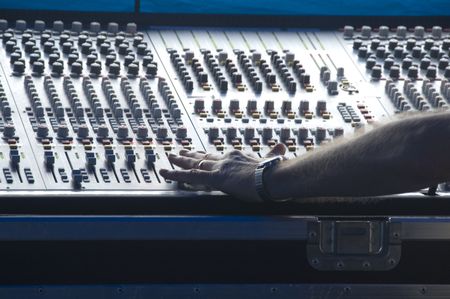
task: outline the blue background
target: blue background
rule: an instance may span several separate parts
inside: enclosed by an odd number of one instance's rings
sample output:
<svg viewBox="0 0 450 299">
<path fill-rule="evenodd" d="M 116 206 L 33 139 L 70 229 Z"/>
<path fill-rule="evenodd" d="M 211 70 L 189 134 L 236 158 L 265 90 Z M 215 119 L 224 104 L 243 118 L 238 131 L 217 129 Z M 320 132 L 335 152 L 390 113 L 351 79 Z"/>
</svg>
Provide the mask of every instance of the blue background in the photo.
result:
<svg viewBox="0 0 450 299">
<path fill-rule="evenodd" d="M 286 15 L 368 15 L 390 15 L 419 16 L 450 15 L 450 0 L 380 0 L 376 1 L 362 0 L 326 0 L 322 1 L 316 0 L 249 0 L 141 0 L 141 12 L 152 13 L 186 13 L 209 14 Z M 135 0 L 26 0 L 0 0 L 0 8 L 9 9 L 43 10 L 115 12 L 134 12 Z"/>
<path fill-rule="evenodd" d="M 386 15 L 384 16 L 395 15 L 417 16 L 426 15 L 450 15 L 450 0 L 338 0 L 241 0 L 141 0 L 141 12 L 168 13 L 241 14 L 289 15 Z"/>
<path fill-rule="evenodd" d="M 15 9 L 38 10 L 49 10 L 72 11 L 95 11 L 99 12 L 103 11 L 108 12 L 133 12 L 135 8 L 134 0 L 0 0 L 0 8 L 7 9 Z"/>
</svg>

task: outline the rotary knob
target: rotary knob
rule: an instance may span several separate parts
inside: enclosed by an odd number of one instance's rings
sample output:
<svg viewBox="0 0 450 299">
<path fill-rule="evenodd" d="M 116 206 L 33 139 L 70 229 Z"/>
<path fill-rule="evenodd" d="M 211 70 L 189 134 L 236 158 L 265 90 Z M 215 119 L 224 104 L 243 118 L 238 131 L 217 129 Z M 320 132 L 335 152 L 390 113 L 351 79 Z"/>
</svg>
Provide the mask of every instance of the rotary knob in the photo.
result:
<svg viewBox="0 0 450 299">
<path fill-rule="evenodd" d="M 298 138 L 300 142 L 304 142 L 303 141 L 308 138 L 309 130 L 305 127 L 300 127 L 297 132 Z"/>
<path fill-rule="evenodd" d="M 4 125 L 3 136 L 6 138 L 11 138 L 15 136 L 15 126 L 12 124 L 6 124 Z"/>
<path fill-rule="evenodd" d="M 59 125 L 57 128 L 57 137 L 61 139 L 66 139 L 68 137 L 69 133 L 69 128 L 65 125 Z"/>
<path fill-rule="evenodd" d="M 250 140 L 254 138 L 255 136 L 255 129 L 252 127 L 248 127 L 244 129 L 244 136 L 245 140 Z"/>
<path fill-rule="evenodd" d="M 185 139 L 187 136 L 187 128 L 183 127 L 178 127 L 176 131 L 176 137 L 180 139 Z"/>
<path fill-rule="evenodd" d="M 128 23 L 126 26 L 126 33 L 130 34 L 134 34 L 137 33 L 137 27 L 136 23 Z"/>
<path fill-rule="evenodd" d="M 161 126 L 157 128 L 157 132 L 156 135 L 158 139 L 166 139 L 168 135 L 168 131 L 166 127 Z"/>
<path fill-rule="evenodd" d="M 54 21 L 53 24 L 53 31 L 57 32 L 61 32 L 64 31 L 64 23 L 65 22 L 57 20 L 59 21 Z"/>
<path fill-rule="evenodd" d="M 226 130 L 226 136 L 228 141 L 234 140 L 237 136 L 237 129 L 234 127 L 228 127 Z"/>
<path fill-rule="evenodd" d="M 107 126 L 105 125 L 100 125 L 97 130 L 97 136 L 100 138 L 108 138 L 109 132 L 109 130 Z"/>
<path fill-rule="evenodd" d="M 124 139 L 128 137 L 128 127 L 124 125 L 122 125 L 118 127 L 117 133 L 117 137 L 120 139 Z"/>
<path fill-rule="evenodd" d="M 49 132 L 49 131 L 48 127 L 44 124 L 39 124 L 37 127 L 36 134 L 38 138 L 46 138 L 48 136 Z"/>
<path fill-rule="evenodd" d="M 89 130 L 87 125 L 83 124 L 79 126 L 77 134 L 79 139 L 80 137 L 81 139 L 85 138 L 89 136 Z"/>
<path fill-rule="evenodd" d="M 284 142 L 290 138 L 291 133 L 291 129 L 287 127 L 282 127 L 284 128 L 281 128 L 279 133 L 280 139 L 283 143 Z"/>
<path fill-rule="evenodd" d="M 137 132 L 136 134 L 138 139 L 146 139 L 148 136 L 148 128 L 145 126 L 140 126 L 137 128 Z"/>
<path fill-rule="evenodd" d="M 326 135 L 326 129 L 322 127 L 317 127 L 316 130 L 316 139 L 319 141 L 323 141 L 325 139 Z"/>
<path fill-rule="evenodd" d="M 264 127 L 262 131 L 262 138 L 267 141 L 268 140 L 272 139 L 273 137 L 273 129 L 269 127 Z"/>
</svg>

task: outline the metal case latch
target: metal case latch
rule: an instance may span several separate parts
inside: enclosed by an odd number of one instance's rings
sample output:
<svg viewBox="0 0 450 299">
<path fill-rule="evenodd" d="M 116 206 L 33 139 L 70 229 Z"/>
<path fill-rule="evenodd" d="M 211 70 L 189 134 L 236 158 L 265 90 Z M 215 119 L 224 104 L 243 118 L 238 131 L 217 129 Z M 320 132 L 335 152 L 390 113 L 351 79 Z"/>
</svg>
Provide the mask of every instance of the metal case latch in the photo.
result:
<svg viewBox="0 0 450 299">
<path fill-rule="evenodd" d="M 333 271 L 337 270 L 346 271 L 384 271 L 393 269 L 399 262 L 401 255 L 400 223 L 391 223 L 388 219 L 378 220 L 320 219 L 316 221 L 308 223 L 308 233 L 307 256 L 309 262 L 311 266 L 318 270 L 327 271 Z"/>
</svg>

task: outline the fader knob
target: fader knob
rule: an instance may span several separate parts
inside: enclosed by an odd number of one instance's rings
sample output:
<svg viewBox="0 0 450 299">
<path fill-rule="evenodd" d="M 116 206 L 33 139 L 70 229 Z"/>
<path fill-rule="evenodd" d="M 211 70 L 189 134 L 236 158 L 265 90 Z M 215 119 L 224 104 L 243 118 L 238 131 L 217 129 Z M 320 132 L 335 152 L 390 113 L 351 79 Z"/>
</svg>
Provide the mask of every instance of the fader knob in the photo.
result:
<svg viewBox="0 0 450 299">
<path fill-rule="evenodd" d="M 82 72 L 82 64 L 79 62 L 74 62 L 71 67 L 71 73 L 76 75 L 80 75 Z"/>
<path fill-rule="evenodd" d="M 11 149 L 10 152 L 10 161 L 12 165 L 17 166 L 20 162 L 20 155 L 18 150 L 16 149 Z"/>
<path fill-rule="evenodd" d="M 51 168 L 54 165 L 55 161 L 55 157 L 52 151 L 45 151 L 44 154 L 44 162 L 46 166 Z"/>
<path fill-rule="evenodd" d="M 46 26 L 45 22 L 41 20 L 36 20 L 34 23 L 34 30 L 40 32 L 44 31 Z"/>
<path fill-rule="evenodd" d="M 59 125 L 57 128 L 57 137 L 61 139 L 64 139 L 68 137 L 69 133 L 69 128 L 65 125 Z"/>
<path fill-rule="evenodd" d="M 118 127 L 117 133 L 117 137 L 120 139 L 124 139 L 128 137 L 128 127 L 124 125 L 122 125 Z"/>
<path fill-rule="evenodd" d="M 353 42 L 353 48 L 354 50 L 358 50 L 362 45 L 363 43 L 361 39 L 355 39 Z"/>
<path fill-rule="evenodd" d="M 62 74 L 63 70 L 63 68 L 64 68 L 62 63 L 58 62 L 54 62 L 52 65 L 52 72 L 57 75 L 58 75 Z"/>
<path fill-rule="evenodd" d="M 285 141 L 289 139 L 289 137 L 290 139 L 291 129 L 287 127 L 284 127 L 280 129 L 279 137 L 280 135 L 280 140 L 284 142 Z"/>
<path fill-rule="evenodd" d="M 137 128 L 137 132 L 136 134 L 138 139 L 146 139 L 148 136 L 148 128 L 145 126 L 140 126 Z"/>
<path fill-rule="evenodd" d="M 157 68 L 156 64 L 150 63 L 152 64 L 148 64 L 146 71 L 146 74 L 150 76 L 156 76 L 157 72 Z"/>
<path fill-rule="evenodd" d="M 420 63 L 420 69 L 425 70 L 430 66 L 431 62 L 432 61 L 428 58 L 423 58 Z"/>
<path fill-rule="evenodd" d="M 77 134 L 78 138 L 82 138 L 80 139 L 87 138 L 89 135 L 89 130 L 87 125 L 83 124 L 78 127 L 78 130 Z"/>
<path fill-rule="evenodd" d="M 109 134 L 109 130 L 107 126 L 105 125 L 100 125 L 97 130 L 97 136 L 100 138 L 107 138 Z"/>
<path fill-rule="evenodd" d="M 79 33 L 82 31 L 82 23 L 77 21 L 73 21 L 75 22 L 72 22 L 72 24 L 71 28 L 72 32 Z"/>
<path fill-rule="evenodd" d="M 401 38 L 405 38 L 407 33 L 407 28 L 404 26 L 398 26 L 396 30 L 396 35 Z"/>
<path fill-rule="evenodd" d="M 134 34 L 137 33 L 137 27 L 136 23 L 128 23 L 126 26 L 126 33 L 130 34 Z"/>
<path fill-rule="evenodd" d="M 137 64 L 133 63 L 129 65 L 128 68 L 127 72 L 129 75 L 136 76 L 139 74 L 139 66 Z"/>
<path fill-rule="evenodd" d="M 309 131 L 308 128 L 304 127 L 300 127 L 297 132 L 298 138 L 300 142 L 301 142 L 308 138 Z"/>
<path fill-rule="evenodd" d="M 446 68 L 444 72 L 444 77 L 448 79 L 450 79 L 450 66 L 446 67 Z"/>
<path fill-rule="evenodd" d="M 210 129 L 209 127 L 208 133 L 208 137 L 210 141 L 213 141 L 218 138 L 219 134 L 219 129 L 216 127 L 211 127 Z"/>
<path fill-rule="evenodd" d="M 112 63 L 109 67 L 109 74 L 114 75 L 119 75 L 120 73 L 120 65 L 117 63 Z"/>
<path fill-rule="evenodd" d="M 435 66 L 433 65 L 434 66 L 429 66 L 427 69 L 426 73 L 426 77 L 432 79 L 436 78 L 437 72 L 437 70 Z"/>
<path fill-rule="evenodd" d="M 116 34 L 119 30 L 119 25 L 116 23 L 112 22 L 108 24 L 108 29 L 107 27 L 108 32 L 112 34 Z"/>
<path fill-rule="evenodd" d="M 433 28 L 432 26 L 432 36 L 437 39 L 440 39 L 442 35 L 442 27 L 438 26 L 434 26 Z"/>
<path fill-rule="evenodd" d="M 442 43 L 442 50 L 447 51 L 450 49 L 450 39 L 444 39 Z"/>
<path fill-rule="evenodd" d="M 394 65 L 390 68 L 389 75 L 390 77 L 394 79 L 399 78 L 400 76 L 400 67 L 398 65 Z"/>
<path fill-rule="evenodd" d="M 367 38 L 369 38 L 371 35 L 372 28 L 369 26 L 362 26 L 361 31 L 361 36 Z"/>
<path fill-rule="evenodd" d="M 393 50 L 397 47 L 399 42 L 398 41 L 397 39 L 390 39 L 388 45 L 388 49 L 392 51 Z"/>
<path fill-rule="evenodd" d="M 15 25 L 15 29 L 18 31 L 22 31 L 26 30 L 27 26 L 27 22 L 24 20 L 17 20 Z"/>
<path fill-rule="evenodd" d="M 57 32 L 61 32 L 64 31 L 64 22 L 62 21 L 54 21 L 53 24 L 53 31 Z"/>
<path fill-rule="evenodd" d="M 413 38 L 409 38 L 406 43 L 406 49 L 410 51 L 416 46 L 416 39 Z"/>
<path fill-rule="evenodd" d="M 322 127 L 317 127 L 316 130 L 316 139 L 319 141 L 323 141 L 325 139 L 326 135 L 326 129 Z"/>
<path fill-rule="evenodd" d="M 273 135 L 273 129 L 269 127 L 264 127 L 262 131 L 262 137 L 264 140 L 268 140 L 272 139 Z"/>
<path fill-rule="evenodd" d="M 371 73 L 371 77 L 374 79 L 380 79 L 382 74 L 382 70 L 381 66 L 376 65 L 376 66 L 373 67 Z"/>
<path fill-rule="evenodd" d="M 33 63 L 32 70 L 33 73 L 41 75 L 42 73 L 43 75 L 44 69 L 44 64 L 42 62 L 38 61 L 37 61 Z"/>
<path fill-rule="evenodd" d="M 16 75 L 20 75 L 24 73 L 25 69 L 25 64 L 21 61 L 15 61 L 13 65 L 13 73 Z"/>
<path fill-rule="evenodd" d="M 442 58 L 439 60 L 438 67 L 439 69 L 444 70 L 446 69 L 449 64 L 449 59 L 447 58 Z"/>
<path fill-rule="evenodd" d="M 0 19 L 0 31 L 4 31 L 4 30 L 8 29 L 8 21 L 4 19 Z"/>
<path fill-rule="evenodd" d="M 227 140 L 230 140 L 228 141 L 235 139 L 237 136 L 237 129 L 234 127 L 228 127 L 226 130 L 226 134 Z"/>
<path fill-rule="evenodd" d="M 73 169 L 72 172 L 72 179 L 73 183 L 76 188 L 80 188 L 81 187 L 82 179 L 83 181 L 83 176 L 80 169 Z"/>
<path fill-rule="evenodd" d="M 333 134 L 334 138 L 341 136 L 343 136 L 344 132 L 344 129 L 341 127 L 337 127 L 339 128 L 335 128 Z"/>
<path fill-rule="evenodd" d="M 187 128 L 185 127 L 178 127 L 176 131 L 176 137 L 179 139 L 185 139 L 187 136 Z"/>
<path fill-rule="evenodd" d="M 352 26 L 345 26 L 344 29 L 344 38 L 352 38 L 354 33 L 354 27 Z"/>
<path fill-rule="evenodd" d="M 49 131 L 48 127 L 44 124 L 39 124 L 37 127 L 36 134 L 38 138 L 46 138 L 48 136 L 49 132 Z"/>
<path fill-rule="evenodd" d="M 413 78 L 413 79 L 418 77 L 418 68 L 414 66 L 411 66 L 408 70 L 408 74 L 407 72 L 408 77 Z"/>
<path fill-rule="evenodd" d="M 157 138 L 162 139 L 166 139 L 168 135 L 168 131 L 166 127 L 162 126 L 161 126 L 157 128 L 157 134 L 156 132 Z"/>
<path fill-rule="evenodd" d="M 440 51 L 438 47 L 437 46 L 433 46 L 430 50 L 430 56 L 433 58 L 437 59 L 439 57 L 440 53 Z"/>
<path fill-rule="evenodd" d="M 96 75 L 100 75 L 101 73 L 101 65 L 98 63 L 92 63 L 90 67 L 90 73 Z"/>
<path fill-rule="evenodd" d="M 90 31 L 94 33 L 96 33 L 100 32 L 101 28 L 101 27 L 100 23 L 96 22 L 91 22 L 90 25 Z"/>
<path fill-rule="evenodd" d="M 414 36 L 418 38 L 423 38 L 425 33 L 425 30 L 423 26 L 416 26 L 414 29 Z"/>
<path fill-rule="evenodd" d="M 4 125 L 3 136 L 7 138 L 11 138 L 15 136 L 15 126 L 12 124 L 6 124 Z"/>
<path fill-rule="evenodd" d="M 389 35 L 389 27 L 385 26 L 380 26 L 379 29 L 379 33 L 378 31 L 379 36 L 383 38 L 387 38 Z"/>
<path fill-rule="evenodd" d="M 251 127 L 248 127 L 244 129 L 244 136 L 245 140 L 250 140 L 254 138 L 255 136 L 255 129 Z"/>
</svg>

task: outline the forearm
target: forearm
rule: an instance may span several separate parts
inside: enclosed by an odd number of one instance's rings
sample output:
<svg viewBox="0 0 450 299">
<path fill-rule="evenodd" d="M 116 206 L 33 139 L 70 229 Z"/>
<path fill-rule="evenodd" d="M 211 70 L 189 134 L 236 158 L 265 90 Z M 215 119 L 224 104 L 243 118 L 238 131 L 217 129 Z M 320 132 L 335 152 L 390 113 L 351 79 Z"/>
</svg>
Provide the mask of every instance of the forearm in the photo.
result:
<svg viewBox="0 0 450 299">
<path fill-rule="evenodd" d="M 289 160 L 282 163 L 267 174 L 268 188 L 275 198 L 323 196 L 369 196 L 414 191 L 449 179 L 450 169 L 450 114 L 432 114 L 424 116 L 418 116 L 389 123 L 348 141 L 325 147 L 297 159 Z"/>
</svg>

